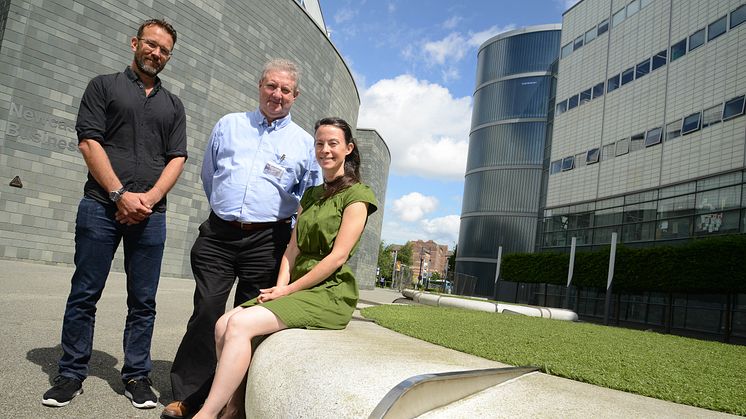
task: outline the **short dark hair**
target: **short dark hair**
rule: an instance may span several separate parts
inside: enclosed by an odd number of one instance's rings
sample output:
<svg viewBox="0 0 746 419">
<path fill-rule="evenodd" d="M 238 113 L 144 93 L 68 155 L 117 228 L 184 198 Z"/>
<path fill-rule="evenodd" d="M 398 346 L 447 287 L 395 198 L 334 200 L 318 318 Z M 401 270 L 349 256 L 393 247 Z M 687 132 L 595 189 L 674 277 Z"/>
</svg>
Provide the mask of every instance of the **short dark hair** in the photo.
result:
<svg viewBox="0 0 746 419">
<path fill-rule="evenodd" d="M 341 176 L 329 182 L 324 181 L 326 189 L 322 198 L 326 199 L 356 183 L 360 183 L 360 167 L 361 163 L 360 156 L 356 141 L 352 133 L 352 128 L 344 119 L 337 117 L 329 117 L 318 120 L 314 125 L 314 133 L 322 126 L 333 126 L 343 131 L 346 144 L 353 144 L 353 150 L 345 157 L 344 168 L 344 175 Z"/>
<path fill-rule="evenodd" d="M 176 31 L 171 24 L 162 19 L 150 19 L 143 22 L 140 26 L 137 33 L 137 37 L 138 39 L 142 37 L 144 29 L 149 26 L 155 25 L 160 27 L 164 30 L 169 33 L 172 38 L 174 44 L 176 44 L 177 39 L 177 35 Z"/>
</svg>

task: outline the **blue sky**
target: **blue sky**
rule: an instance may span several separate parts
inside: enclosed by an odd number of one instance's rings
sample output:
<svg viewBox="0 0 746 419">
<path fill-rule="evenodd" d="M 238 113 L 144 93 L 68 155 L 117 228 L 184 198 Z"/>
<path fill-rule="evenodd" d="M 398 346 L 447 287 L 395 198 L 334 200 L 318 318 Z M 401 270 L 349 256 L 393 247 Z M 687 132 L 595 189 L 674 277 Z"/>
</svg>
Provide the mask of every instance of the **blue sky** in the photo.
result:
<svg viewBox="0 0 746 419">
<path fill-rule="evenodd" d="M 382 0 L 320 0 L 323 15 L 332 41 L 339 50 L 353 73 L 361 96 L 358 127 L 375 128 L 382 136 L 393 153 L 387 190 L 382 239 L 387 244 L 402 244 L 410 240 L 432 240 L 450 247 L 457 245 L 478 49 L 483 42 L 500 33 L 522 27 L 561 22 L 561 14 L 578 0 L 525 0 L 517 1 L 481 0 L 444 1 Z"/>
</svg>

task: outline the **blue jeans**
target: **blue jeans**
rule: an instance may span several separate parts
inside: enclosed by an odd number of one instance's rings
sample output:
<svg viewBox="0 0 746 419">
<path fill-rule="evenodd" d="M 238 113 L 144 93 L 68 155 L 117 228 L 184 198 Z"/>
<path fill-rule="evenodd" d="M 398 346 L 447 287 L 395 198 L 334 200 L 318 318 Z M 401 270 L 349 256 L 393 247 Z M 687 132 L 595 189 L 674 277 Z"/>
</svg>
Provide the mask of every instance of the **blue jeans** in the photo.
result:
<svg viewBox="0 0 746 419">
<path fill-rule="evenodd" d="M 147 377 L 152 367 L 150 350 L 156 310 L 155 298 L 158 285 L 166 233 L 166 214 L 153 212 L 144 222 L 130 226 L 118 223 L 115 219 L 116 207 L 84 197 L 79 204 L 76 222 L 75 243 L 75 262 L 76 268 L 71 281 L 71 289 L 67 302 L 63 323 L 61 345 L 64 353 L 58 364 L 60 375 L 84 380 L 88 374 L 88 364 L 92 351 L 96 305 L 102 294 L 111 267 L 111 263 L 120 242 L 124 242 L 124 266 L 127 278 L 127 301 L 128 311 L 123 337 L 124 359 L 122 378 L 125 382 L 132 378 Z"/>
</svg>

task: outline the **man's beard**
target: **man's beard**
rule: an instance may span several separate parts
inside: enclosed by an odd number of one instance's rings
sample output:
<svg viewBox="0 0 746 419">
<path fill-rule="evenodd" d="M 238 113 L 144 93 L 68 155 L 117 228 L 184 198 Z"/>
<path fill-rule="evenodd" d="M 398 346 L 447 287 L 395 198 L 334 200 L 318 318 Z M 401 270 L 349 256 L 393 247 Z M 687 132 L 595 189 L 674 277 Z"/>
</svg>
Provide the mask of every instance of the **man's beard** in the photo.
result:
<svg viewBox="0 0 746 419">
<path fill-rule="evenodd" d="M 136 55 L 135 58 L 135 62 L 138 69 L 145 74 L 151 77 L 155 77 L 163 68 L 163 66 L 155 67 L 145 63 L 144 56 L 140 56 Z"/>
</svg>

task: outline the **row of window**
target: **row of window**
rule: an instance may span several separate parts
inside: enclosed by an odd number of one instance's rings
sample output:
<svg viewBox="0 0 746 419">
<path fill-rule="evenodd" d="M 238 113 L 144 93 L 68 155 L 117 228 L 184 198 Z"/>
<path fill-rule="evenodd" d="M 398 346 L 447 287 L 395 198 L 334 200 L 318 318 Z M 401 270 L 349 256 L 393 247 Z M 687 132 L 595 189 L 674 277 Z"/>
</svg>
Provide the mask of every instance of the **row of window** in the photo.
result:
<svg viewBox="0 0 746 419">
<path fill-rule="evenodd" d="M 666 65 L 669 55 L 666 49 L 621 72 L 609 78 L 607 82 L 601 82 L 583 91 L 557 103 L 555 109 L 555 116 L 559 115 L 604 95 L 604 91 L 609 93 Z M 712 41 L 727 32 L 728 28 L 732 29 L 746 21 L 746 4 L 732 11 L 729 15 L 725 15 L 703 28 L 696 31 L 691 35 L 674 44 L 670 48 L 670 61 L 672 62 L 682 57 L 691 51 L 701 46 L 706 42 Z M 730 15 L 730 25 L 727 24 Z"/>
<path fill-rule="evenodd" d="M 576 245 L 603 245 L 611 242 L 612 233 L 617 233 L 619 242 L 628 243 L 667 240 L 684 239 L 694 236 L 709 236 L 723 234 L 746 233 L 746 210 L 737 210 L 725 211 L 660 220 L 611 226 L 587 228 L 575 230 L 548 232 L 543 233 L 542 243 L 544 248 L 570 246 L 572 237 L 576 238 Z"/>
<path fill-rule="evenodd" d="M 564 58 L 589 43 L 609 30 L 609 18 L 602 21 L 597 25 L 590 29 L 562 47 L 560 55 L 560 58 Z M 639 11 L 653 2 L 652 0 L 634 0 L 612 15 L 611 26 L 615 27 L 622 23 L 627 17 L 631 17 Z"/>
<path fill-rule="evenodd" d="M 741 95 L 732 99 L 666 124 L 664 133 L 664 127 L 656 127 L 630 137 L 622 139 L 614 143 L 607 144 L 600 148 L 593 148 L 581 153 L 551 162 L 549 170 L 550 175 L 606 160 L 659 144 L 664 140 L 669 141 L 679 137 L 736 117 L 744 114 L 746 101 L 745 96 Z"/>
</svg>

